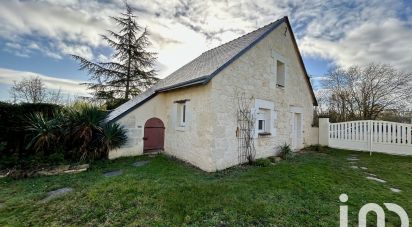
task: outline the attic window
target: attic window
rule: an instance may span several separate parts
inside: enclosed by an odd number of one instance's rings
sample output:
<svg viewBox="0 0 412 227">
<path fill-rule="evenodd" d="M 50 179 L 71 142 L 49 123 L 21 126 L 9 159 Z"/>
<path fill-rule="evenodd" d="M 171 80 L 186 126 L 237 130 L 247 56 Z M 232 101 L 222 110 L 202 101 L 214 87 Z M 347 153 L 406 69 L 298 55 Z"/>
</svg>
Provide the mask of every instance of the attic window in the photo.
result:
<svg viewBox="0 0 412 227">
<path fill-rule="evenodd" d="M 276 75 L 277 80 L 276 83 L 277 87 L 285 87 L 286 73 L 285 67 L 285 63 L 281 62 L 282 61 L 277 60 Z"/>
</svg>

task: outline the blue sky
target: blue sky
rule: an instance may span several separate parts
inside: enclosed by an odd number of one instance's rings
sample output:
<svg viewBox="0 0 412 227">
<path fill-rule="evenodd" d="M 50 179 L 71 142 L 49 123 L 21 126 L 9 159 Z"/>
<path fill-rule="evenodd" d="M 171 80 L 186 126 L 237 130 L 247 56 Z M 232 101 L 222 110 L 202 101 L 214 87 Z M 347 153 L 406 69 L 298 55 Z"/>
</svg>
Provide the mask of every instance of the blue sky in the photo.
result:
<svg viewBox="0 0 412 227">
<path fill-rule="evenodd" d="M 137 9 L 138 21 L 151 32 L 152 50 L 158 53 L 158 61 L 156 65 L 159 77 L 163 78 L 198 55 L 207 50 L 267 24 L 285 15 L 289 16 L 309 74 L 313 76 L 315 87 L 319 88 L 319 82 L 330 67 L 337 66 L 344 67 L 355 64 L 365 64 L 370 62 L 389 63 L 402 70 L 412 71 L 412 45 L 410 41 L 412 34 L 412 1 L 378 0 L 363 1 L 357 0 L 340 1 L 336 0 L 240 0 L 236 1 L 172 0 L 167 1 L 157 0 L 135 1 L 129 0 L 130 4 Z M 37 75 L 44 79 L 48 88 L 59 89 L 69 94 L 82 95 L 88 94 L 86 89 L 78 84 L 88 80 L 88 74 L 78 70 L 78 65 L 67 55 L 77 54 L 92 60 L 109 60 L 111 51 L 98 35 L 105 34 L 106 29 L 116 30 L 109 16 L 114 16 L 123 11 L 121 0 L 82 1 L 78 0 L 10 0 L 2 2 L 0 9 L 0 73 L 0 100 L 9 100 L 8 89 L 14 80 Z"/>
</svg>

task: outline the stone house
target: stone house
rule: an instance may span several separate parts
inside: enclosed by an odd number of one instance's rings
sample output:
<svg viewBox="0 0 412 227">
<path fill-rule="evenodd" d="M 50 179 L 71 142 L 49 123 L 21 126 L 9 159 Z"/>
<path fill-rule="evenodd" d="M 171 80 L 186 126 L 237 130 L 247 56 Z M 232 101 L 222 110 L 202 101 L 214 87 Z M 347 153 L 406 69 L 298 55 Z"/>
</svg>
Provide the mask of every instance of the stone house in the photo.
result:
<svg viewBox="0 0 412 227">
<path fill-rule="evenodd" d="M 169 75 L 141 94 L 117 108 L 109 114 L 109 120 L 121 123 L 128 131 L 128 143 L 123 148 L 110 152 L 110 158 L 133 155 L 138 155 L 155 150 L 161 150 L 165 153 L 186 161 L 206 171 L 215 171 L 239 164 L 238 142 L 239 144 L 238 106 L 236 101 L 239 91 L 251 102 L 251 111 L 255 122 L 253 135 L 257 158 L 272 156 L 278 152 L 277 146 L 288 143 L 295 149 L 300 149 L 307 145 L 318 143 L 317 130 L 312 128 L 313 112 L 317 102 L 308 76 L 296 43 L 289 19 L 285 17 L 206 52 Z"/>
</svg>

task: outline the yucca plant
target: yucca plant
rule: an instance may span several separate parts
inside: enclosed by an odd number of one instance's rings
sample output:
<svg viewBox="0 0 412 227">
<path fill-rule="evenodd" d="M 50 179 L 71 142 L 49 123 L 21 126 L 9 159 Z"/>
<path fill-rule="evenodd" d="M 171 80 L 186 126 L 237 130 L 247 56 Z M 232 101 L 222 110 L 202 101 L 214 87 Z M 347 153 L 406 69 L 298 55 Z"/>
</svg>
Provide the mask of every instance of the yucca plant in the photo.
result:
<svg viewBox="0 0 412 227">
<path fill-rule="evenodd" d="M 83 160 L 87 158 L 92 160 L 96 155 L 92 153 L 94 152 L 93 143 L 96 139 L 97 133 L 103 130 L 101 126 L 105 119 L 106 113 L 99 109 L 98 107 L 89 105 L 83 105 L 78 108 L 75 108 L 68 110 L 67 114 L 65 127 L 67 136 L 66 138 L 66 142 L 68 146 L 78 150 L 80 153 L 80 159 Z"/>
<path fill-rule="evenodd" d="M 125 144 L 127 140 L 126 132 L 124 128 L 117 123 L 107 123 L 105 122 L 102 126 L 102 130 L 98 133 L 98 137 L 96 143 L 96 145 L 100 158 L 107 158 L 110 150 L 118 148 Z"/>
<path fill-rule="evenodd" d="M 123 127 L 116 123 L 110 123 L 105 121 L 106 113 L 95 106 L 82 104 L 74 107 L 64 109 L 54 112 L 52 116 L 48 118 L 44 115 L 40 113 L 33 113 L 27 117 L 28 126 L 26 130 L 30 132 L 31 138 L 26 149 L 33 149 L 37 152 L 50 153 L 58 147 L 62 148 L 65 158 L 76 159 L 81 161 L 86 160 L 90 161 L 96 159 L 107 158 L 110 150 L 117 148 L 124 144 L 127 138 L 126 133 Z"/>
<path fill-rule="evenodd" d="M 60 135 L 60 122 L 56 118 L 48 119 L 41 113 L 36 113 L 30 114 L 27 118 L 28 125 L 26 129 L 32 136 L 31 140 L 26 147 L 26 149 L 34 148 L 36 152 L 42 152 L 50 150 L 52 145 L 56 144 L 58 142 Z"/>
</svg>

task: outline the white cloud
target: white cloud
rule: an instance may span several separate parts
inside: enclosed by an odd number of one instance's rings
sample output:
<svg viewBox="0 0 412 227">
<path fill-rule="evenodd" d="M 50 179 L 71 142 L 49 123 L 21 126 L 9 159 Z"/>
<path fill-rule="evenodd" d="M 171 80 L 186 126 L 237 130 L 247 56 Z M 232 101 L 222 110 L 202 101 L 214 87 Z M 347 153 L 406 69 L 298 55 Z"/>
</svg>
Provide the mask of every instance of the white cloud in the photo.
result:
<svg viewBox="0 0 412 227">
<path fill-rule="evenodd" d="M 87 89 L 85 85 L 79 85 L 85 81 L 78 81 L 53 77 L 31 72 L 19 71 L 2 68 L 0 68 L 0 84 L 11 85 L 13 84 L 13 81 L 18 81 L 25 78 L 30 78 L 38 76 L 44 83 L 46 88 L 56 90 L 60 89 L 64 93 L 76 96 L 89 96 Z"/>
<path fill-rule="evenodd" d="M 63 42 L 62 42 L 60 43 L 59 43 L 57 48 L 64 54 L 70 55 L 72 54 L 81 56 L 87 59 L 92 60 L 94 56 L 92 50 L 89 46 L 85 45 L 76 45 L 78 44 L 69 45 Z"/>
<path fill-rule="evenodd" d="M 343 2 L 339 0 L 245 0 L 231 1 L 211 0 L 207 1 L 199 0 L 190 1 L 186 0 L 154 0 L 150 1 L 129 1 L 137 10 L 138 22 L 144 26 L 148 26 L 153 44 L 152 50 L 158 52 L 160 76 L 164 77 L 206 50 L 237 37 L 286 15 L 290 18 L 303 54 L 331 59 L 337 64 L 346 66 L 355 63 L 361 64 L 371 61 L 384 61 L 412 71 L 412 66 L 408 66 L 407 62 L 412 53 L 411 46 L 407 42 L 412 32 L 412 25 L 399 19 L 399 12 L 412 12 L 410 7 L 405 6 L 404 2 L 395 0 L 372 0 L 368 1 L 358 0 L 350 0 Z M 115 16 L 123 11 L 121 0 L 104 1 L 56 0 L 10 0 L 2 2 L 0 9 L 0 37 L 11 43 L 18 43 L 31 51 L 40 51 L 47 56 L 59 59 L 68 54 L 79 54 L 92 60 L 111 59 L 96 52 L 96 48 L 106 45 L 99 34 L 104 34 L 106 29 L 116 30 L 109 16 Z M 8 47 L 11 51 L 22 56 L 30 56 L 31 52 L 24 52 Z M 33 39 L 24 45 L 24 39 Z"/>
<path fill-rule="evenodd" d="M 316 77 L 311 77 L 311 80 L 316 81 L 322 81 L 327 80 L 330 78 L 328 77 L 322 76 L 318 76 Z"/>
<path fill-rule="evenodd" d="M 2 2 L 2 7 L 0 7 L 0 37 L 7 40 L 24 43 L 26 39 L 33 39 L 28 48 L 39 51 L 52 58 L 61 59 L 63 55 L 72 54 L 84 54 L 84 57 L 91 59 L 93 55 L 91 47 L 96 47 L 103 44 L 102 40 L 99 34 L 104 32 L 111 25 L 108 21 L 108 14 L 114 15 L 115 13 L 108 3 L 105 8 L 100 8 L 100 3 L 93 1 L 27 1 L 11 0 Z"/>
<path fill-rule="evenodd" d="M 53 1 L 53 4 L 45 1 L 25 1 L 11 0 L 3 2 L 0 11 L 0 17 L 3 22 L 0 26 L 0 35 L 4 38 L 13 39 L 22 35 L 31 35 L 35 34 L 59 40 L 63 40 L 87 43 L 97 46 L 101 41 L 98 32 L 103 30 L 107 25 L 107 18 L 99 17 L 100 14 L 105 15 L 104 9 L 98 12 L 88 12 L 83 9 L 93 9 L 93 5 L 98 3 L 90 1 L 82 1 L 76 4 L 70 4 L 62 5 L 57 3 L 61 1 Z"/>
<path fill-rule="evenodd" d="M 412 37 L 412 29 L 408 28 L 405 23 L 396 19 L 388 19 L 380 23 L 366 22 L 350 31 L 340 39 L 336 41 L 332 41 L 322 38 L 304 37 L 301 41 L 301 48 L 303 52 L 309 55 L 319 56 L 325 58 L 334 60 L 336 64 L 346 67 L 352 65 L 366 64 L 370 62 L 387 63 L 404 70 L 412 71 L 412 65 L 410 59 L 412 52 L 412 46 L 410 43 L 410 37 Z"/>
<path fill-rule="evenodd" d="M 13 53 L 17 56 L 21 57 L 28 58 L 31 52 L 30 49 L 27 49 L 23 47 L 23 46 L 18 43 L 12 42 L 7 42 L 5 45 L 4 50 L 8 52 Z"/>
</svg>

